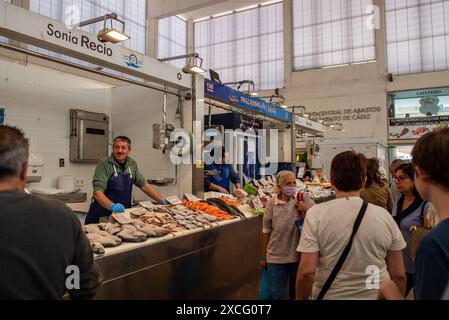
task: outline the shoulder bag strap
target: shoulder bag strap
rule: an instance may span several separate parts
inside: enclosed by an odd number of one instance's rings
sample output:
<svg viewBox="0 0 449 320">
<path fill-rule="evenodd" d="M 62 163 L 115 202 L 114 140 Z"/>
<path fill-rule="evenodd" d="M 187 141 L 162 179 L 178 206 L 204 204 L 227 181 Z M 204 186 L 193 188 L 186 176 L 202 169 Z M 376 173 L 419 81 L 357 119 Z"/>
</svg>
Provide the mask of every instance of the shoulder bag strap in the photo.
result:
<svg viewBox="0 0 449 320">
<path fill-rule="evenodd" d="M 336 277 L 343 265 L 350 251 L 352 246 L 353 240 L 358 230 L 362 220 L 366 212 L 368 204 L 367 202 L 363 202 L 362 206 L 353 226 L 352 234 L 349 239 L 349 241 L 335 266 L 324 285 L 319 294 L 316 300 L 322 300 L 327 292 L 330 288 Z"/>
<path fill-rule="evenodd" d="M 424 200 L 421 205 L 420 218 L 422 224 L 424 227 L 424 214 L 425 206 L 427 205 L 428 201 Z"/>
</svg>

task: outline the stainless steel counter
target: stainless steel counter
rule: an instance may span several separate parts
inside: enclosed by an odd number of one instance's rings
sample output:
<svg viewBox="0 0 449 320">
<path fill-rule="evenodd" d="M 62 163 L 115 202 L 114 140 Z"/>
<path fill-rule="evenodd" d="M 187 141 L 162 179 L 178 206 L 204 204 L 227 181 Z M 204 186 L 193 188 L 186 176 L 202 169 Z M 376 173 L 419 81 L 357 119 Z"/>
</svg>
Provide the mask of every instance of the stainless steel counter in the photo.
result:
<svg viewBox="0 0 449 320">
<path fill-rule="evenodd" d="M 259 266 L 261 247 L 262 218 L 255 217 L 198 232 L 189 233 L 182 236 L 151 240 L 147 243 L 138 244 L 125 244 L 123 248 L 117 247 L 112 251 L 108 250 L 105 256 L 96 257 L 96 260 L 104 276 L 104 282 L 97 295 L 96 299 L 258 299 L 259 271 Z"/>
</svg>

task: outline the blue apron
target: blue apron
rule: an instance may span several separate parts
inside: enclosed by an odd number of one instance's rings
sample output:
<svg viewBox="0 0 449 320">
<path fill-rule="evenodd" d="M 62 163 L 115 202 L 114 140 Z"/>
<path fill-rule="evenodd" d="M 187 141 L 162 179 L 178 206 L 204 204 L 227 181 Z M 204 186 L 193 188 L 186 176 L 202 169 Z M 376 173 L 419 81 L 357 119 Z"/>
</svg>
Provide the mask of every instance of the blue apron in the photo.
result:
<svg viewBox="0 0 449 320">
<path fill-rule="evenodd" d="M 220 170 L 222 174 L 218 175 L 215 175 L 210 177 L 210 182 L 223 188 L 230 192 L 230 167 L 227 165 L 219 165 L 214 168 L 216 170 Z"/>
<path fill-rule="evenodd" d="M 119 173 L 118 174 L 114 164 L 113 166 L 114 172 L 111 176 L 108 182 L 107 187 L 104 193 L 106 197 L 114 203 L 120 203 L 126 208 L 131 208 L 132 187 L 133 183 L 131 170 L 128 166 L 129 174 L 123 173 Z M 104 208 L 93 198 L 90 207 L 89 211 L 86 217 L 85 224 L 94 224 L 98 223 L 101 217 L 109 216 L 112 212 Z"/>
</svg>

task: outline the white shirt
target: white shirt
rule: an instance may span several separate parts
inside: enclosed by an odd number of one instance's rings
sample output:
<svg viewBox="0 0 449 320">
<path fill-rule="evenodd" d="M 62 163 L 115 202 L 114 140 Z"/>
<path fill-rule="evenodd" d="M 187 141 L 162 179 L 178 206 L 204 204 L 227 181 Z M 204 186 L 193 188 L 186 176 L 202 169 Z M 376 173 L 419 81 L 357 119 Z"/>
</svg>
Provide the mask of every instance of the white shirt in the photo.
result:
<svg viewBox="0 0 449 320">
<path fill-rule="evenodd" d="M 390 214 L 383 208 L 369 204 L 359 229 L 355 236 L 351 250 L 346 260 L 331 287 L 323 299 L 335 300 L 346 299 L 377 299 L 378 291 L 378 286 L 382 282 L 390 279 L 387 269 L 386 258 L 388 251 L 399 251 L 405 248 L 406 244 L 396 223 Z M 314 253 L 319 252 L 319 258 L 312 295 L 316 298 L 341 255 L 349 239 L 354 223 L 362 205 L 362 199 L 358 197 L 351 197 L 331 201 L 314 206 L 307 213 L 300 242 L 297 251 L 305 253 Z M 371 276 L 371 270 L 378 270 L 380 277 Z M 368 285 L 374 281 L 375 285 Z"/>
</svg>

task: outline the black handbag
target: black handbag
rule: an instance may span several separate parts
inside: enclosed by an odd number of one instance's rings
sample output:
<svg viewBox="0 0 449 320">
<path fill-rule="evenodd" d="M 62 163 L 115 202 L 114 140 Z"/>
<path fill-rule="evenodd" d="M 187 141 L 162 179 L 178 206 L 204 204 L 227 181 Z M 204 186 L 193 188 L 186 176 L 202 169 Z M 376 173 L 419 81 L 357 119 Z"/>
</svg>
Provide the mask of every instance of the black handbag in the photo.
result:
<svg viewBox="0 0 449 320">
<path fill-rule="evenodd" d="M 346 246 L 342 254 L 336 264 L 325 283 L 320 292 L 316 300 L 322 300 L 334 281 L 337 275 L 341 269 L 350 251 L 352 246 L 353 240 L 359 228 L 368 206 L 368 202 L 363 202 L 362 206 L 357 217 L 353 226 L 352 233 Z"/>
</svg>

